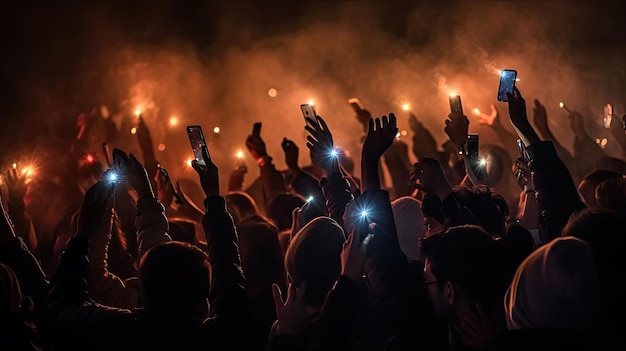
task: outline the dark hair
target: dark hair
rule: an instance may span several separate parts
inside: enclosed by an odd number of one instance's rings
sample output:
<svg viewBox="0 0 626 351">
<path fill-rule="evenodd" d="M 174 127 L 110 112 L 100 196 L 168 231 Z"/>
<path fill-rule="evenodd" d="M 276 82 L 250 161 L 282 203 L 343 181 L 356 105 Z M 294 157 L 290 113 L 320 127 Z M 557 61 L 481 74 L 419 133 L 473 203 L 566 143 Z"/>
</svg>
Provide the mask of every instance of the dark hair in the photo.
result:
<svg viewBox="0 0 626 351">
<path fill-rule="evenodd" d="M 616 301 L 621 294 L 626 293 L 626 282 L 623 267 L 626 267 L 626 256 L 623 252 L 626 248 L 626 218 L 622 212 L 609 209 L 585 209 L 572 216 L 562 231 L 562 236 L 574 236 L 587 242 L 591 248 L 595 263 L 599 273 L 600 281 L 603 291 L 610 294 Z"/>
<path fill-rule="evenodd" d="M 461 288 L 464 294 L 488 310 L 501 303 L 507 287 L 507 280 L 504 276 L 502 247 L 482 228 L 476 225 L 463 225 L 450 228 L 443 232 L 432 236 L 422 241 L 422 253 L 429 261 L 431 269 L 437 280 L 440 288 L 448 281 Z"/>
<path fill-rule="evenodd" d="M 256 203 L 252 197 L 248 193 L 241 191 L 233 191 L 228 193 L 225 197 L 227 205 L 229 211 L 233 217 L 235 223 L 239 223 L 248 217 L 259 213 Z"/>
<path fill-rule="evenodd" d="M 599 184 L 604 181 L 608 179 L 621 178 L 623 174 L 609 170 L 602 169 L 596 170 L 591 172 L 584 176 L 582 180 L 593 184 L 597 186 Z"/>
<path fill-rule="evenodd" d="M 445 218 L 442 207 L 442 203 L 438 196 L 428 193 L 423 197 L 421 206 L 423 214 L 427 217 L 431 217 L 435 219 L 440 223 L 444 223 Z"/>
<path fill-rule="evenodd" d="M 623 212 L 626 212 L 626 180 L 621 176 L 618 178 L 611 178 L 603 181 L 596 186 L 595 196 L 598 207 L 616 210 Z"/>
<path fill-rule="evenodd" d="M 306 202 L 303 197 L 295 194 L 286 193 L 278 196 L 269 204 L 267 212 L 268 216 L 280 230 L 290 229 L 292 225 L 292 213 L 295 208 L 303 206 Z"/>
<path fill-rule="evenodd" d="M 509 213 L 508 205 L 502 196 L 497 193 L 493 188 L 483 185 L 478 186 L 464 185 L 455 185 L 453 190 L 459 201 L 464 207 L 468 208 L 486 232 L 495 237 L 504 235 L 507 220 Z M 452 225 L 459 225 L 465 223 L 456 223 Z"/>
<path fill-rule="evenodd" d="M 210 267 L 207 254 L 193 245 L 182 242 L 172 241 L 152 247 L 140 260 L 139 279 L 144 308 L 165 312 L 167 314 L 179 314 L 192 315 L 196 313 L 200 302 L 209 296 L 210 276 Z"/>
<path fill-rule="evenodd" d="M 504 252 L 504 257 L 505 263 L 509 270 L 509 277 L 512 279 L 519 266 L 535 249 L 535 243 L 533 238 L 528 229 L 518 224 L 509 225 L 505 234 L 497 241 L 502 245 Z"/>
</svg>

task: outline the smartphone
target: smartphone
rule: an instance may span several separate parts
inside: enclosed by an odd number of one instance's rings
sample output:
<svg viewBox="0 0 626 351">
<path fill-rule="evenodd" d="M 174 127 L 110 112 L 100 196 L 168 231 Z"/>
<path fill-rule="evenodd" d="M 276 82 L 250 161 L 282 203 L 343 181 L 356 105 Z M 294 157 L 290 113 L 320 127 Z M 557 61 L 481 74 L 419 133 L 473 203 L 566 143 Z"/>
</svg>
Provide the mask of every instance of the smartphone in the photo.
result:
<svg viewBox="0 0 626 351">
<path fill-rule="evenodd" d="M 191 126 L 187 126 L 187 132 L 195 158 L 199 165 L 206 166 L 208 160 L 205 160 L 202 151 L 202 147 L 207 147 L 207 155 L 208 153 L 208 149 L 204 135 L 201 126 L 197 125 L 193 125 Z"/>
<path fill-rule="evenodd" d="M 355 112 L 355 113 L 359 114 L 360 113 L 364 110 L 364 106 L 363 105 L 358 98 L 354 97 L 356 98 L 350 98 L 348 101 L 348 102 L 351 106 Z"/>
<path fill-rule="evenodd" d="M 604 127 L 608 129 L 609 128 L 611 128 L 611 122 L 613 114 L 613 111 L 612 104 L 606 104 L 604 107 L 604 117 L 603 119 Z"/>
<path fill-rule="evenodd" d="M 477 134 L 468 134 L 467 137 L 467 153 L 468 159 L 477 159 L 478 157 L 479 141 L 479 135 Z"/>
<path fill-rule="evenodd" d="M 260 135 L 262 124 L 261 122 L 256 122 L 258 123 L 254 123 L 253 128 L 252 135 L 259 137 Z"/>
<path fill-rule="evenodd" d="M 315 109 L 313 105 L 307 104 L 301 104 L 300 107 L 301 107 L 301 111 L 306 121 L 307 116 L 309 118 L 310 118 L 315 121 L 317 115 Z"/>
<path fill-rule="evenodd" d="M 460 114 L 461 116 L 465 115 L 463 113 L 462 107 L 461 98 L 459 95 L 454 95 L 456 96 L 451 96 L 449 97 L 450 105 L 451 112 L 454 114 Z"/>
<path fill-rule="evenodd" d="M 512 95 L 514 90 L 515 84 L 517 77 L 517 70 L 505 69 L 500 72 L 500 79 L 498 91 L 497 100 L 501 102 L 508 102 L 507 93 Z"/>
</svg>

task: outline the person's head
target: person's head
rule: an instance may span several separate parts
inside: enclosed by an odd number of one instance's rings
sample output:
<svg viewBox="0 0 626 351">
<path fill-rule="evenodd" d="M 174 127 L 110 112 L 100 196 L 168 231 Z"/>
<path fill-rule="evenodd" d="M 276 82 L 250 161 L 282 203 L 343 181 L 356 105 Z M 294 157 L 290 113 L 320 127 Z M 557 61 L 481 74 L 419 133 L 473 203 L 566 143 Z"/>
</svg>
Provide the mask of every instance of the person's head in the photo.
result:
<svg viewBox="0 0 626 351">
<path fill-rule="evenodd" d="M 498 237 L 503 235 L 506 227 L 506 223 L 509 213 L 509 209 L 507 204 L 503 197 L 497 193 L 491 188 L 483 185 L 479 186 L 458 185 L 452 188 L 460 203 L 471 211 L 472 215 L 477 219 L 483 229 L 493 237 Z M 462 225 L 467 223 L 449 223 L 450 226 Z"/>
<path fill-rule="evenodd" d="M 422 240 L 422 253 L 425 258 L 424 278 L 433 306 L 438 317 L 453 323 L 458 323 L 460 317 L 468 307 L 478 304 L 488 313 L 502 304 L 502 300 L 506 287 L 506 280 L 503 276 L 502 257 L 502 247 L 482 228 L 475 225 L 465 225 L 450 228 L 443 232 Z"/>
<path fill-rule="evenodd" d="M 573 237 L 562 237 L 553 240 L 539 248 L 523 261 L 516 273 L 509 289 L 505 297 L 505 307 L 507 327 L 510 330 L 536 328 L 550 328 L 558 329 L 565 328 L 584 329 L 588 327 L 597 308 L 599 291 L 597 272 L 593 261 L 591 249 L 588 244 L 581 240 Z"/>
<path fill-rule="evenodd" d="M 596 187 L 595 196 L 596 203 L 599 208 L 612 209 L 626 213 L 626 178 L 622 177 L 618 178 L 614 178 L 608 179 L 602 182 Z"/>
<path fill-rule="evenodd" d="M 340 256 L 345 238 L 343 229 L 331 217 L 317 217 L 305 225 L 294 235 L 285 255 L 285 269 L 292 283 L 299 288 L 306 281 L 306 289 L 304 298 L 307 306 L 317 308 L 321 307 L 329 291 L 341 273 L 341 265 Z"/>
<path fill-rule="evenodd" d="M 293 220 L 292 214 L 295 209 L 303 206 L 306 202 L 302 196 L 290 193 L 284 193 L 273 199 L 269 205 L 267 212 L 268 217 L 273 221 L 280 230 L 286 230 L 291 228 Z"/>
<path fill-rule="evenodd" d="M 510 279 L 512 278 L 520 264 L 535 250 L 535 242 L 533 237 L 529 230 L 518 224 L 511 224 L 507 229 L 505 235 L 499 238 L 499 242 L 503 247 L 504 253 L 505 267 L 508 267 Z"/>
<path fill-rule="evenodd" d="M 235 224 L 237 224 L 250 217 L 259 214 L 258 209 L 254 200 L 249 194 L 243 191 L 233 191 L 228 193 L 225 197 L 227 206 L 229 212 L 233 217 Z"/>
<path fill-rule="evenodd" d="M 172 240 L 177 241 L 184 242 L 195 245 L 197 244 L 196 231 L 195 225 L 193 221 L 179 219 L 169 220 L 169 229 L 168 233 Z"/>
<path fill-rule="evenodd" d="M 573 236 L 585 241 L 590 246 L 598 272 L 603 295 L 603 301 L 609 304 L 622 298 L 626 292 L 626 273 L 622 267 L 626 267 L 626 234 L 626 218 L 622 212 L 606 209 L 586 209 L 572 216 L 562 231 L 562 236 Z"/>
<path fill-rule="evenodd" d="M 600 169 L 587 174 L 580 182 L 578 185 L 578 190 L 586 204 L 587 208 L 593 208 L 597 207 L 597 204 L 595 196 L 596 194 L 596 187 L 605 180 L 619 178 L 623 177 L 620 173 L 610 170 Z"/>
<path fill-rule="evenodd" d="M 424 217 L 424 224 L 426 228 L 424 235 L 425 238 L 446 230 L 444 224 L 445 219 L 441 201 L 437 195 L 427 193 L 423 198 L 421 203 L 421 207 Z"/>
<path fill-rule="evenodd" d="M 157 312 L 160 316 L 189 319 L 203 319 L 208 301 L 210 281 L 210 266 L 207 254 L 195 246 L 187 243 L 172 241 L 152 247 L 141 259 L 139 269 L 139 279 L 142 301 L 146 311 Z"/>
<path fill-rule="evenodd" d="M 405 196 L 394 200 L 391 204 L 398 238 L 401 249 L 409 261 L 422 261 L 418 244 L 418 242 L 424 235 L 425 231 L 424 220 L 424 216 L 422 212 L 420 201 L 410 196 Z"/>
</svg>

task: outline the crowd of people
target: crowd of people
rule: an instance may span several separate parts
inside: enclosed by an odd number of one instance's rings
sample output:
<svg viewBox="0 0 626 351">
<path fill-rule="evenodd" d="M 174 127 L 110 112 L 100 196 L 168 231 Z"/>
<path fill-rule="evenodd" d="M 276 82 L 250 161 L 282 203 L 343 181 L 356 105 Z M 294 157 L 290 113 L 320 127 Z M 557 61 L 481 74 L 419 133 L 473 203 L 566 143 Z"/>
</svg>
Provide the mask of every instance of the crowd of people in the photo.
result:
<svg viewBox="0 0 626 351">
<path fill-rule="evenodd" d="M 610 155 L 586 132 L 581 113 L 569 111 L 569 121 L 575 136 L 572 154 L 551 133 L 545 107 L 535 99 L 531 121 L 521 92 L 516 87 L 508 96 L 508 116 L 517 136 L 507 130 L 496 106 L 478 121 L 496 131 L 500 144 L 488 145 L 489 158 L 468 153 L 469 119 L 458 111 L 451 112 L 442 127 L 449 139 L 440 145 L 422 121 L 411 114 L 412 145 L 399 138 L 396 114 L 374 117 L 366 110 L 356 111 L 364 132 L 358 175 L 354 159 L 335 145 L 332 133 L 322 116 L 306 117 L 308 165 L 298 165 L 300 148 L 287 136 L 281 142 L 287 170 L 277 169 L 260 133 L 251 133 L 245 145 L 258 164 L 260 177 L 244 188 L 245 165 L 225 174 L 202 147 L 202 157 L 192 161 L 203 194 L 191 194 L 176 184 L 158 161 L 149 129 L 141 119 L 136 131 L 141 156 L 116 148 L 102 160 L 94 158 L 88 128 L 116 128 L 104 119 L 95 124 L 80 116 L 78 137 L 62 160 L 57 183 L 32 179 L 14 165 L 3 178 L 7 189 L 0 224 L 0 350 L 245 350 L 256 351 L 343 350 L 626 350 L 626 254 L 626 215 L 626 135 L 622 119 L 612 118 L 612 141 L 622 145 L 623 155 Z M 227 175 L 229 188 L 221 190 L 220 177 Z M 51 207 L 62 215 L 49 216 Z M 418 161 L 411 165 L 411 151 Z"/>
</svg>

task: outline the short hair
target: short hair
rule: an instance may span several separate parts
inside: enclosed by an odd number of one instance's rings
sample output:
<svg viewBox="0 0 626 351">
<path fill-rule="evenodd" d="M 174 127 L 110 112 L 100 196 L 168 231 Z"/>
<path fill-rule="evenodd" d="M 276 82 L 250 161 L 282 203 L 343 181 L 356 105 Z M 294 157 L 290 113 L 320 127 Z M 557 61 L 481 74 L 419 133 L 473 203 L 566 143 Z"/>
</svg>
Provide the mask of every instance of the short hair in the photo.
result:
<svg viewBox="0 0 626 351">
<path fill-rule="evenodd" d="M 626 179 L 620 176 L 619 178 L 611 178 L 603 181 L 596 186 L 595 195 L 596 201 L 599 207 L 604 208 L 617 210 L 622 212 L 626 212 Z"/>
<path fill-rule="evenodd" d="M 602 169 L 596 170 L 591 172 L 584 176 L 582 180 L 593 184 L 597 186 L 602 182 L 608 179 L 621 178 L 623 174 L 609 170 Z"/>
<path fill-rule="evenodd" d="M 290 229 L 292 225 L 292 214 L 294 209 L 303 206 L 306 202 L 302 196 L 290 193 L 285 193 L 278 196 L 270 202 L 267 212 L 268 217 L 273 221 L 280 230 Z"/>
<path fill-rule="evenodd" d="M 227 205 L 228 210 L 234 218 L 235 222 L 240 222 L 252 215 L 259 213 L 255 200 L 247 193 L 243 191 L 233 191 L 228 193 L 225 197 Z"/>
<path fill-rule="evenodd" d="M 445 218 L 442 207 L 442 203 L 438 196 L 430 193 L 426 193 L 422 200 L 421 206 L 423 213 L 425 217 L 431 217 L 435 219 L 440 223 L 444 223 Z"/>
<path fill-rule="evenodd" d="M 184 242 L 171 241 L 156 246 L 147 251 L 140 261 L 139 274 L 139 282 L 144 308 L 179 314 L 195 313 L 199 302 L 209 297 L 210 275 L 210 266 L 207 254 L 195 246 Z"/>
<path fill-rule="evenodd" d="M 505 199 L 492 188 L 485 185 L 474 186 L 468 185 L 455 185 L 453 190 L 461 204 L 470 210 L 472 214 L 487 233 L 493 236 L 501 236 L 505 233 L 506 225 L 506 220 L 509 214 L 509 209 Z M 467 223 L 453 223 L 452 226 L 465 224 Z"/>
<path fill-rule="evenodd" d="M 476 225 L 463 225 L 449 228 L 444 232 L 436 234 L 422 241 L 422 254 L 429 260 L 431 269 L 437 280 L 440 288 L 444 286 L 445 282 L 449 281 L 459 288 L 470 298 L 477 302 L 487 310 L 501 303 L 507 287 L 507 280 L 503 273 L 507 270 L 503 266 L 503 254 L 501 246 L 482 228 Z"/>
<path fill-rule="evenodd" d="M 324 302 L 328 293 L 340 275 L 341 269 L 341 261 L 340 257 L 345 239 L 345 235 L 343 230 L 336 221 L 329 217 L 317 217 L 308 223 L 295 234 L 287 249 L 284 261 L 286 271 L 296 286 L 300 286 L 303 282 L 307 283 L 304 299 L 308 306 L 321 306 Z"/>
</svg>

